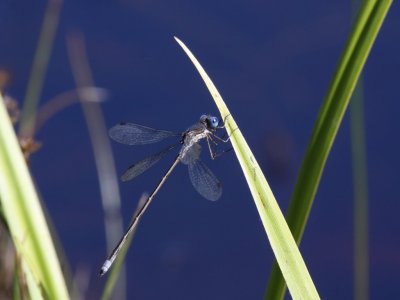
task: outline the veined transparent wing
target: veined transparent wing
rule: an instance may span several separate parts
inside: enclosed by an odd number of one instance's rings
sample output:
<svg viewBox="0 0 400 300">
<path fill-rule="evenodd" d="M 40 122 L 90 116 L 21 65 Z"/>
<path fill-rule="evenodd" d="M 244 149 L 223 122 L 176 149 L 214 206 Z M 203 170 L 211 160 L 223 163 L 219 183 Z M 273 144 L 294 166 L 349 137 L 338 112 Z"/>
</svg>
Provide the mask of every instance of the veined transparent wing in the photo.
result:
<svg viewBox="0 0 400 300">
<path fill-rule="evenodd" d="M 222 193 L 222 186 L 220 182 L 212 172 L 202 161 L 198 159 L 193 161 L 192 163 L 188 164 L 188 169 L 190 178 L 193 185 L 197 192 L 205 198 L 212 201 L 216 201 L 221 197 Z"/>
<path fill-rule="evenodd" d="M 130 145 L 142 145 L 154 143 L 158 142 L 169 137 L 181 136 L 181 134 L 179 133 L 168 131 L 163 130 L 159 130 L 136 124 L 130 123 L 125 123 L 123 122 L 116 125 L 109 130 L 109 136 L 114 140 L 120 143 Z"/>
<path fill-rule="evenodd" d="M 175 145 L 168 146 L 168 147 L 161 151 L 153 155 L 149 156 L 130 166 L 121 177 L 122 182 L 123 181 L 127 181 L 131 180 L 141 174 L 147 170 L 159 161 L 172 149 L 178 145 L 179 144 L 175 144 Z"/>
</svg>

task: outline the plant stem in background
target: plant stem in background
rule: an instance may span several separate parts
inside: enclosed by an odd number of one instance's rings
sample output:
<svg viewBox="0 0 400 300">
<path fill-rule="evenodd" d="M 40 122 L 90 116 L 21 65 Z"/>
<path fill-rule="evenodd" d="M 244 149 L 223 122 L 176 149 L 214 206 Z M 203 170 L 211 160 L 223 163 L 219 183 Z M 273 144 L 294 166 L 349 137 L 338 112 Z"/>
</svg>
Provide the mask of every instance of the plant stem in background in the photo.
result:
<svg viewBox="0 0 400 300">
<path fill-rule="evenodd" d="M 21 117 L 19 135 L 25 137 L 31 137 L 33 134 L 35 123 L 36 113 L 39 101 L 50 56 L 52 50 L 53 44 L 59 21 L 59 17 L 63 1 L 61 0 L 49 0 L 47 6 L 41 31 L 33 62 L 32 68 L 24 101 Z"/>
<path fill-rule="evenodd" d="M 363 83 L 361 75 L 357 84 L 350 103 L 350 135 L 352 155 L 353 185 L 353 209 L 354 223 L 353 227 L 354 245 L 354 300 L 368 300 L 369 296 L 369 257 L 368 234 L 368 186 L 367 163 L 367 158 L 365 136 L 364 102 Z M 356 11 L 360 8 L 361 0 L 352 0 L 353 21 Z"/>
<path fill-rule="evenodd" d="M 304 159 L 301 166 L 286 218 L 294 237 L 298 244 L 300 243 L 325 164 L 351 96 L 363 67 L 386 15 L 392 3 L 392 0 L 369 0 L 363 2 L 342 55 L 318 116 Z M 275 300 L 283 299 L 286 287 L 279 268 L 275 262 L 269 281 L 265 299 Z"/>
<path fill-rule="evenodd" d="M 107 135 L 107 131 L 100 105 L 95 101 L 81 101 L 82 106 L 88 128 L 95 160 L 99 182 L 102 203 L 104 215 L 104 222 L 106 234 L 107 251 L 111 252 L 114 246 L 123 234 L 123 226 L 120 208 L 121 203 L 116 170 L 112 153 L 110 142 Z M 86 53 L 84 37 L 82 33 L 78 32 L 67 35 L 67 42 L 68 52 L 72 70 L 78 89 L 78 93 L 81 100 L 91 96 L 96 96 L 96 93 L 84 93 L 86 87 L 93 87 L 94 81 L 92 77 Z M 115 299 L 126 299 L 126 273 L 125 266 L 122 265 L 114 292 Z"/>
<path fill-rule="evenodd" d="M 351 101 L 350 110 L 351 145 L 352 151 L 353 177 L 354 208 L 354 300 L 368 300 L 369 275 L 368 264 L 368 193 L 365 140 L 364 117 L 362 80 L 357 85 Z"/>
<path fill-rule="evenodd" d="M 43 126 L 49 122 L 49 120 L 68 107 L 81 101 L 87 101 L 100 103 L 105 101 L 108 97 L 108 93 L 105 89 L 97 87 L 87 87 L 80 90 L 76 89 L 70 90 L 62 93 L 52 98 L 39 108 L 38 113 L 36 119 L 34 133 L 37 133 Z M 78 97 L 83 94 L 86 95 L 83 100 Z"/>
</svg>

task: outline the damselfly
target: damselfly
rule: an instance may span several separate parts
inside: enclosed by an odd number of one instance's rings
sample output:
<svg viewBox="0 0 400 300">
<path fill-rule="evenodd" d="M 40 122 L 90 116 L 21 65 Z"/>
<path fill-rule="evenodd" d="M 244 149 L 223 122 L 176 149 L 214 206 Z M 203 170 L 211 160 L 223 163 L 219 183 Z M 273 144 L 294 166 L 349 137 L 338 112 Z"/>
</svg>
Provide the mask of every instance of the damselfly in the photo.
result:
<svg viewBox="0 0 400 300">
<path fill-rule="evenodd" d="M 205 198 L 209 200 L 214 201 L 220 198 L 222 194 L 222 187 L 220 182 L 207 166 L 200 159 L 201 147 L 198 143 L 205 138 L 212 160 L 218 155 L 212 148 L 220 142 L 228 142 L 229 138 L 225 139 L 216 135 L 218 129 L 224 128 L 224 124 L 217 117 L 209 115 L 202 115 L 197 123 L 182 133 L 177 133 L 169 131 L 155 129 L 131 123 L 121 123 L 111 128 L 109 134 L 112 139 L 120 143 L 130 145 L 142 145 L 154 143 L 173 137 L 180 137 L 179 142 L 171 145 L 161 151 L 142 160 L 130 166 L 122 176 L 122 181 L 128 181 L 143 173 L 160 160 L 170 151 L 181 144 L 180 152 L 143 205 L 138 211 L 126 232 L 108 258 L 104 263 L 100 271 L 100 275 L 104 275 L 108 271 L 129 235 L 136 226 L 139 220 L 153 199 L 178 163 L 181 162 L 188 166 L 189 176 L 192 183 L 196 191 Z"/>
</svg>

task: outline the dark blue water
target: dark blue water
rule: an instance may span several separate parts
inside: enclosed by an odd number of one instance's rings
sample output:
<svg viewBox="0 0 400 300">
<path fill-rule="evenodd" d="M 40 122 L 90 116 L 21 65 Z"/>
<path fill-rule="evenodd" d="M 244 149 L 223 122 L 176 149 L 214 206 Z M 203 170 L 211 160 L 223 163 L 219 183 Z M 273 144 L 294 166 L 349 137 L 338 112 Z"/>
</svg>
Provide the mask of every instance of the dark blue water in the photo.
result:
<svg viewBox="0 0 400 300">
<path fill-rule="evenodd" d="M 58 94 L 75 87 L 66 51 L 66 35 L 73 30 L 80 30 L 85 34 L 89 60 L 96 84 L 109 90 L 111 97 L 102 107 L 108 128 L 120 121 L 129 121 L 154 127 L 180 131 L 195 123 L 202 113 L 218 113 L 201 79 L 173 38 L 174 34 L 182 39 L 198 58 L 216 84 L 261 165 L 282 209 L 286 209 L 313 124 L 350 30 L 351 9 L 348 1 L 269 2 L 257 1 L 233 1 L 216 3 L 212 1 L 126 1 L 69 1 L 64 4 L 41 99 L 42 104 Z M 263 295 L 273 259 L 273 255 L 248 188 L 233 152 L 211 162 L 203 152 L 204 159 L 223 183 L 225 193 L 217 204 L 202 199 L 191 186 L 184 167 L 180 165 L 163 188 L 143 219 L 127 258 L 129 299 L 260 299 Z M 371 299 L 392 299 L 399 296 L 398 274 L 400 267 L 399 177 L 400 157 L 399 129 L 400 35 L 399 3 L 395 2 L 366 64 L 364 77 L 370 209 L 370 235 Z M 106 256 L 102 211 L 94 158 L 81 108 L 77 105 L 67 109 L 44 126 L 37 136 L 45 145 L 31 160 L 32 170 L 73 270 L 82 265 L 93 271 L 87 298 L 98 298 L 105 280 L 95 277 Z M 301 251 L 322 299 L 352 299 L 353 281 L 353 231 L 352 187 L 349 124 L 347 114 L 329 158 L 302 243 Z M 7 92 L 19 100 L 23 99 L 46 3 L 4 0 L 0 4 L 0 66 L 12 72 L 13 80 Z M 168 164 L 167 160 L 131 183 L 120 184 L 126 225 L 140 194 L 152 189 Z M 157 146 L 131 148 L 112 143 L 119 174 L 135 160 L 158 150 Z"/>
</svg>

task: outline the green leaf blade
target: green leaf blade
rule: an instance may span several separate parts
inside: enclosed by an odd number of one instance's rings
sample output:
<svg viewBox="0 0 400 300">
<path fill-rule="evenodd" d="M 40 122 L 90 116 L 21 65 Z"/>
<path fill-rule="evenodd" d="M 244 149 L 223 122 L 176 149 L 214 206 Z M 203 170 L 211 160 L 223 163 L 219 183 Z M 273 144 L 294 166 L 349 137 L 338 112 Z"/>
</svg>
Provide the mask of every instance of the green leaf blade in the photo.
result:
<svg viewBox="0 0 400 300">
<path fill-rule="evenodd" d="M 320 111 L 300 170 L 287 215 L 287 220 L 296 241 L 300 243 L 305 227 L 317 190 L 325 164 L 346 110 L 357 81 L 388 10 L 392 4 L 392 0 L 364 1 L 336 70 Z M 265 299 L 283 299 L 285 291 L 285 283 L 276 263 L 272 270 Z"/>
<path fill-rule="evenodd" d="M 191 60 L 200 74 L 211 94 L 220 112 L 223 119 L 233 147 L 247 181 L 272 248 L 287 283 L 293 299 L 319 299 L 319 296 L 303 260 L 272 192 L 256 160 L 221 96 L 213 83 L 197 60 L 190 51 L 179 39 L 175 38 Z"/>
<path fill-rule="evenodd" d="M 4 105 L 3 99 L 0 93 L 0 200 L 4 215 L 10 230 L 17 252 L 23 262 L 29 269 L 40 290 L 43 290 L 45 294 L 44 298 L 57 299 L 63 300 L 68 298 L 67 290 L 60 266 L 45 218 L 28 169 L 19 145 L 12 125 Z"/>
</svg>

